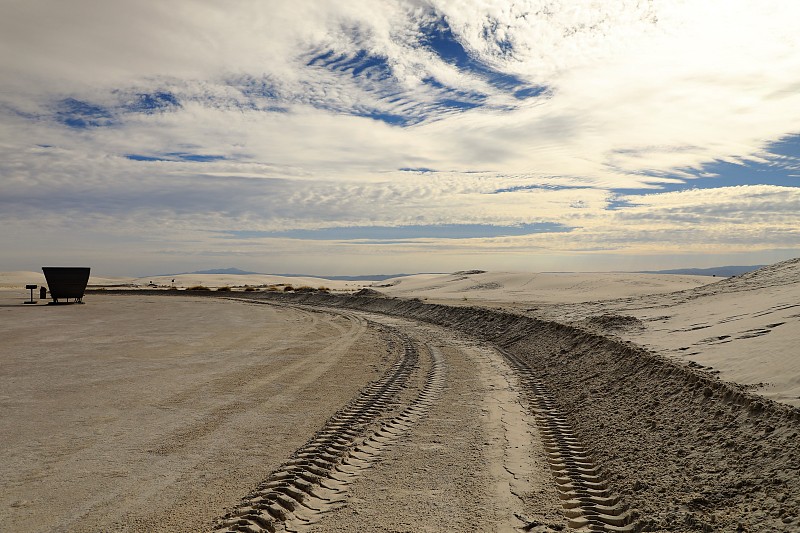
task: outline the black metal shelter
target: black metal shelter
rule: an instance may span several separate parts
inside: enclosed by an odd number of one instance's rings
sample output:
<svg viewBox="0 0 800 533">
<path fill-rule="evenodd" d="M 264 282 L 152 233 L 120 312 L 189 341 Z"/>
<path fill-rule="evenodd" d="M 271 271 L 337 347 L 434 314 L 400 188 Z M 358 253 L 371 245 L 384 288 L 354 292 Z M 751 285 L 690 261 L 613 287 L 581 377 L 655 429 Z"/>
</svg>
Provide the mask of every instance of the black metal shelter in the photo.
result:
<svg viewBox="0 0 800 533">
<path fill-rule="evenodd" d="M 49 290 L 54 303 L 68 303 L 71 298 L 78 303 L 82 303 L 82 299 L 89 279 L 90 271 L 90 267 L 42 267 L 43 272 L 47 281 Z"/>
</svg>

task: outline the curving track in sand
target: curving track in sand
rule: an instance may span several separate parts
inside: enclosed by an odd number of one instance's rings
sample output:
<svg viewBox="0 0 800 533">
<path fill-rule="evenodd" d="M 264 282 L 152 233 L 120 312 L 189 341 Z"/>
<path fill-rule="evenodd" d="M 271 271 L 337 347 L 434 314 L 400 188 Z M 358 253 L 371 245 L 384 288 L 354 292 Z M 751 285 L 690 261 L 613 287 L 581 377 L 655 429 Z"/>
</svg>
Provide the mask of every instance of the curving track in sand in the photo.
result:
<svg viewBox="0 0 800 533">
<path fill-rule="evenodd" d="M 441 351 L 429 343 L 425 343 L 423 352 L 427 352 L 432 362 L 425 385 L 419 395 L 400 415 L 382 423 L 381 428 L 365 439 L 360 438 L 356 424 L 351 428 L 351 439 L 339 439 L 337 451 L 324 450 L 325 458 L 321 461 L 328 470 L 324 477 L 320 469 L 323 465 L 316 458 L 316 440 L 308 444 L 314 451 L 299 450 L 294 457 L 310 460 L 317 473 L 304 472 L 297 459 L 290 461 L 292 475 L 285 468 L 277 472 L 265 483 L 266 489 L 249 495 L 241 506 L 222 521 L 218 532 L 303 531 L 318 521 L 326 511 L 346 505 L 346 487 L 387 449 L 412 428 L 422 415 L 429 411 L 444 385 L 446 363 Z M 508 364 L 518 379 L 511 387 L 516 398 L 533 417 L 564 515 L 568 527 L 576 530 L 617 532 L 634 531 L 632 519 L 619 495 L 612 491 L 602 471 L 580 441 L 542 382 L 535 377 L 535 373 L 523 359 L 505 350 L 496 350 L 483 346 L 484 350 L 493 351 L 496 361 L 494 371 L 504 363 Z M 506 498 L 505 521 L 495 525 L 508 530 L 531 530 L 538 525 L 548 529 L 548 524 L 527 518 L 519 498 Z M 503 431 L 508 432 L 512 427 L 526 429 L 524 414 L 519 411 L 503 419 Z M 395 335 L 402 337 L 405 348 L 405 359 L 417 358 L 418 353 L 411 339 L 393 328 Z M 421 324 L 405 323 L 406 328 L 419 335 Z M 369 406 L 368 394 L 362 394 L 362 402 Z M 464 344 L 464 339 L 452 339 L 453 345 Z M 377 408 L 372 414 L 374 421 L 380 420 Z M 386 321 L 386 317 L 372 316 L 372 320 Z M 291 486 L 299 474 L 300 486 Z M 503 500 L 502 495 L 497 495 L 496 506 Z M 541 471 L 533 473 L 540 478 L 545 477 Z M 340 313 L 344 311 L 328 308 L 329 312 Z M 385 400 L 377 400 L 376 405 L 381 405 Z M 517 491 L 526 490 L 518 484 Z M 549 526 L 559 527 L 558 521 Z M 433 334 L 444 335 L 442 330 Z M 507 403 L 499 408 L 508 409 Z"/>
<path fill-rule="evenodd" d="M 457 308 L 412 300 L 360 297 L 306 296 L 280 297 L 275 299 L 375 312 L 416 320 L 483 341 L 487 350 L 496 347 L 528 367 L 516 365 L 517 391 L 525 391 L 539 423 L 536 433 L 553 454 L 550 461 L 570 525 L 586 530 L 682 531 L 797 531 L 800 520 L 800 470 L 796 469 L 800 451 L 800 410 L 749 393 L 741 387 L 638 347 L 563 324 L 477 308 Z M 523 529 L 537 531 L 543 522 L 522 514 Z M 474 459 L 465 454 L 463 460 L 474 464 Z M 470 529 L 459 525 L 454 531 Z"/>
<path fill-rule="evenodd" d="M 404 526 L 406 530 L 440 530 L 549 531 L 564 527 L 563 518 L 558 516 L 558 488 L 547 468 L 546 436 L 525 405 L 529 393 L 508 366 L 501 352 L 434 326 L 373 314 L 358 313 L 362 319 L 386 332 L 404 347 L 399 358 L 383 377 L 370 385 L 331 418 L 319 432 L 215 523 L 215 532 L 334 531 L 382 531 Z M 350 317 L 354 312 L 326 307 L 325 311 Z M 425 490 L 413 489 L 422 485 L 433 486 Z M 481 410 L 466 412 L 468 406 Z"/>
</svg>

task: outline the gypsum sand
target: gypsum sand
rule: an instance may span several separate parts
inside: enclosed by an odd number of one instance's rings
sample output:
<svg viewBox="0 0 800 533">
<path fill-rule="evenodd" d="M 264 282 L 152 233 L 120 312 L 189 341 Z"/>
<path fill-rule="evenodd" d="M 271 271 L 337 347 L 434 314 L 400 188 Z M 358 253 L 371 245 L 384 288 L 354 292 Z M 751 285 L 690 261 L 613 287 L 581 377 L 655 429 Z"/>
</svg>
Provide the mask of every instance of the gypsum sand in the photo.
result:
<svg viewBox="0 0 800 533">
<path fill-rule="evenodd" d="M 450 330 L 467 332 L 486 345 L 493 344 L 521 358 L 538 376 L 572 428 L 575 437 L 585 445 L 616 494 L 629 509 L 634 529 L 684 531 L 723 530 L 797 530 L 797 411 L 751 395 L 702 372 L 687 369 L 629 345 L 561 325 L 475 309 L 455 309 L 409 301 L 374 298 L 339 298 L 319 295 L 297 296 L 272 296 L 278 301 L 361 309 L 404 316 L 446 326 Z M 543 487 L 537 505 L 532 505 L 536 518 L 520 513 L 532 530 L 563 527 L 565 519 L 553 521 Z M 434 530 L 473 530 L 462 519 L 446 527 L 440 521 Z M 343 509 L 331 513 L 316 525 L 324 530 L 326 520 L 342 521 Z M 403 502 L 384 498 L 383 507 L 401 509 Z M 357 504 L 369 510 L 370 500 L 348 502 L 350 510 Z M 365 484 L 380 466 L 361 475 Z M 524 528 L 524 520 L 516 515 L 518 521 L 505 524 Z M 523 390 L 526 384 L 519 380 L 515 387 Z M 416 514 L 416 526 L 426 517 Z M 415 530 L 409 525 L 398 530 Z"/>
</svg>

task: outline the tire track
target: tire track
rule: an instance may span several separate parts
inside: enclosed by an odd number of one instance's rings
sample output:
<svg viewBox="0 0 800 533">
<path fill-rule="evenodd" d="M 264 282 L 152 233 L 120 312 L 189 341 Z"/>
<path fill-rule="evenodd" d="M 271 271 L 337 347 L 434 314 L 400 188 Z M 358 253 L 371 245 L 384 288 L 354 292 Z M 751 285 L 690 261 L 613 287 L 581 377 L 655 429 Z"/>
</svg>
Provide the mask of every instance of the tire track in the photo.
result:
<svg viewBox="0 0 800 533">
<path fill-rule="evenodd" d="M 634 531 L 633 519 L 618 495 L 614 494 L 599 467 L 572 430 L 563 412 L 559 410 L 543 383 L 534 377 L 534 371 L 520 358 L 505 350 L 497 348 L 518 372 L 523 390 L 527 398 L 543 440 L 548 462 L 554 477 L 565 517 L 570 528 L 586 531 L 607 532 L 625 532 Z"/>
<path fill-rule="evenodd" d="M 367 432 L 396 401 L 396 397 L 406 385 L 410 374 L 419 367 L 419 352 L 410 338 L 392 329 L 393 333 L 401 340 L 403 347 L 402 355 L 384 377 L 370 385 L 352 402 L 331 418 L 321 431 L 253 491 L 245 497 L 237 507 L 216 522 L 215 532 L 251 532 L 302 531 L 320 519 L 321 515 L 344 505 L 349 485 L 360 472 L 371 466 L 383 450 L 390 446 L 426 414 L 435 401 L 444 383 L 443 359 L 435 349 L 429 348 L 431 359 L 430 369 L 423 387 L 416 399 L 398 415 L 382 423 L 381 427 L 365 437 Z"/>
<path fill-rule="evenodd" d="M 574 433 L 563 412 L 559 410 L 543 383 L 535 377 L 535 372 L 523 359 L 507 351 L 496 347 L 516 371 L 520 379 L 521 392 L 526 398 L 541 436 L 549 464 L 561 502 L 562 511 L 570 528 L 583 531 L 606 532 L 623 532 L 634 531 L 633 519 L 618 495 L 614 494 L 599 467 Z"/>
<path fill-rule="evenodd" d="M 382 423 L 380 428 L 358 442 L 333 469 L 324 481 L 324 488 L 336 497 L 319 502 L 311 511 L 304 509 L 285 522 L 285 531 L 302 532 L 319 519 L 323 513 L 336 509 L 344 505 L 348 491 L 348 486 L 365 470 L 371 467 L 385 450 L 394 444 L 427 414 L 441 393 L 445 383 L 444 360 L 439 351 L 429 345 L 425 345 L 431 355 L 431 366 L 424 385 L 418 396 L 398 415 Z"/>
</svg>

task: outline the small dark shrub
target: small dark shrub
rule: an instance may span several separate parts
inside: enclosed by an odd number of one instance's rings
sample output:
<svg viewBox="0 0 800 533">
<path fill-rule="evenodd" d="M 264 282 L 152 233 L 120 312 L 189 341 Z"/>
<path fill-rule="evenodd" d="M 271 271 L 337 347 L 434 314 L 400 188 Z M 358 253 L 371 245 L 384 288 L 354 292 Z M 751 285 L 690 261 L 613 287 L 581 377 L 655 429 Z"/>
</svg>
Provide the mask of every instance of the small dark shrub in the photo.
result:
<svg viewBox="0 0 800 533">
<path fill-rule="evenodd" d="M 304 293 L 315 292 L 316 289 L 312 288 L 314 287 L 307 286 L 303 286 L 296 288 L 295 291 L 296 292 Z"/>
</svg>

